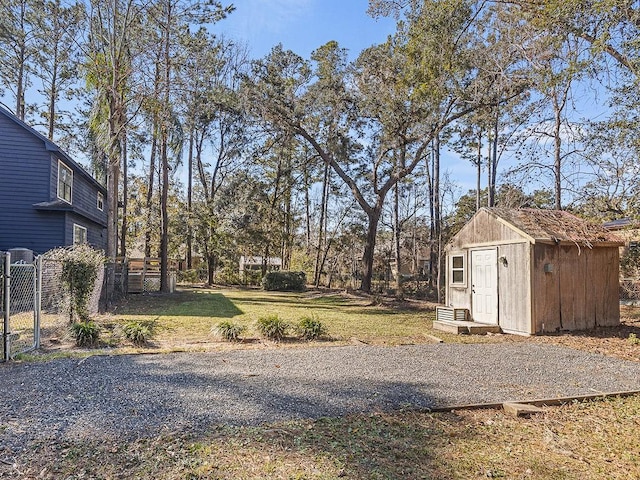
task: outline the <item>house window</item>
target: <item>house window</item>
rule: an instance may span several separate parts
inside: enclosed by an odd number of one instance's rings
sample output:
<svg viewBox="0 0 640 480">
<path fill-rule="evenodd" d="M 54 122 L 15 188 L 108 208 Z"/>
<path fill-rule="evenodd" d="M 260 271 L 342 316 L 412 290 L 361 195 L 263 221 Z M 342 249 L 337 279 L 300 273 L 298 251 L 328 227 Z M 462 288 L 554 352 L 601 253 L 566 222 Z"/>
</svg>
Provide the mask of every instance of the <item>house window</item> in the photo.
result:
<svg viewBox="0 0 640 480">
<path fill-rule="evenodd" d="M 57 197 L 69 203 L 73 202 L 72 201 L 72 193 L 73 175 L 73 171 L 63 163 L 60 160 L 58 163 L 58 180 Z"/>
<path fill-rule="evenodd" d="M 84 227 L 74 223 L 73 230 L 73 245 L 83 244 L 87 244 L 87 228 Z"/>
<path fill-rule="evenodd" d="M 453 285 L 462 285 L 466 284 L 466 279 L 465 256 L 463 255 L 452 255 L 450 258 L 450 283 Z"/>
<path fill-rule="evenodd" d="M 104 209 L 104 197 L 102 193 L 98 191 L 97 196 L 97 209 L 101 211 L 105 210 Z"/>
</svg>

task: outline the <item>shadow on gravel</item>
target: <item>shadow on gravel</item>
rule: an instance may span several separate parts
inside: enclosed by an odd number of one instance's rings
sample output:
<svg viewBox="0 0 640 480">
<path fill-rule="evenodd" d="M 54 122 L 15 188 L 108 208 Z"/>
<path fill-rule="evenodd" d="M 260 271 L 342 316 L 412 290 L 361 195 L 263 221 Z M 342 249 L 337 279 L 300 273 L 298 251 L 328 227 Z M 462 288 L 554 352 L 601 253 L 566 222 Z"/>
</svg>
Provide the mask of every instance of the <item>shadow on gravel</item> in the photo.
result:
<svg viewBox="0 0 640 480">
<path fill-rule="evenodd" d="M 0 424 L 12 424 L 29 430 L 29 436 L 45 435 L 49 439 L 62 440 L 106 438 L 138 439 L 166 433 L 176 434 L 204 432 L 216 425 L 257 425 L 292 420 L 342 416 L 347 414 L 396 411 L 405 407 L 428 408 L 438 403 L 438 399 L 429 394 L 429 384 L 416 385 L 400 382 L 373 382 L 355 379 L 316 382 L 311 371 L 305 378 L 279 377 L 277 373 L 268 377 L 248 371 L 244 373 L 224 371 L 219 374 L 213 364 L 209 373 L 185 372 L 178 363 L 175 371 L 165 362 L 154 362 L 155 356 L 120 356 L 116 357 L 90 357 L 79 361 L 67 359 L 41 364 L 13 365 L 11 380 L 22 386 L 7 394 L 12 396 L 12 407 L 0 410 Z M 43 378 L 56 378 L 51 382 L 42 382 Z M 5 434 L 13 436 L 10 428 Z"/>
</svg>

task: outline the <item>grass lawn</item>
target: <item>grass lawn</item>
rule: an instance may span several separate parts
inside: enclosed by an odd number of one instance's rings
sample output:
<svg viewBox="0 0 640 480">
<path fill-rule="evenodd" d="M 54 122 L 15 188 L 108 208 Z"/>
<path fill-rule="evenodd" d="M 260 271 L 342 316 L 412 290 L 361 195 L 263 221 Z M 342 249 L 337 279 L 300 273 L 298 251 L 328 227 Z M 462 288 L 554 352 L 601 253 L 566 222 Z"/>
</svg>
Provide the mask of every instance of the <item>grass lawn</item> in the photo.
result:
<svg viewBox="0 0 640 480">
<path fill-rule="evenodd" d="M 424 343 L 434 341 L 428 335 L 437 335 L 450 341 L 487 341 L 488 338 L 457 337 L 433 331 L 431 327 L 435 314 L 433 305 L 419 302 L 406 302 L 396 305 L 372 305 L 371 299 L 348 295 L 313 291 L 301 293 L 284 293 L 247 289 L 185 289 L 173 295 L 130 295 L 128 300 L 118 307 L 108 322 L 120 325 L 133 321 L 154 323 L 154 339 L 156 346 L 185 348 L 224 343 L 215 332 L 216 325 L 223 321 L 230 321 L 247 327 L 243 343 L 237 347 L 246 347 L 259 341 L 259 334 L 254 325 L 259 317 L 275 315 L 293 325 L 297 324 L 302 318 L 312 316 L 320 320 L 328 328 L 328 338 L 314 344 L 342 344 L 354 341 L 376 344 Z M 295 333 L 292 328 L 290 340 L 280 344 L 286 346 L 309 346 L 308 342 L 295 341 Z"/>
</svg>

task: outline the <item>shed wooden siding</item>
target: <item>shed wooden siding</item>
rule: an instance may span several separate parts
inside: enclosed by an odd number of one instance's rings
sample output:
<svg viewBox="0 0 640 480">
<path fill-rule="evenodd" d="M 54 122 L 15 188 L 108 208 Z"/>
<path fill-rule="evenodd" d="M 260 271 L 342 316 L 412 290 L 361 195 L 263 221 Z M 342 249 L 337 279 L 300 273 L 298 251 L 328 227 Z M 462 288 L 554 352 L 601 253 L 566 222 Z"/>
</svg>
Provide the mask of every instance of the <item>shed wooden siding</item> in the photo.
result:
<svg viewBox="0 0 640 480">
<path fill-rule="evenodd" d="M 535 296 L 533 306 L 536 318 L 535 333 L 551 332 L 561 330 L 580 330 L 603 326 L 611 326 L 619 324 L 619 286 L 618 253 L 616 248 L 583 248 L 579 250 L 575 245 L 550 245 L 536 244 L 534 251 L 534 270 L 533 280 Z M 544 272 L 545 263 L 552 266 L 553 272 Z"/>
<path fill-rule="evenodd" d="M 486 244 L 505 243 L 514 243 L 526 241 L 526 238 L 514 229 L 498 219 L 492 216 L 486 210 L 480 210 L 474 217 L 473 221 L 466 224 L 454 238 L 447 249 L 452 251 Z"/>
<path fill-rule="evenodd" d="M 532 313 L 531 308 L 532 288 L 530 279 L 531 271 L 530 267 L 531 245 L 527 242 L 514 244 L 502 245 L 498 247 L 498 257 L 504 257 L 507 262 L 506 266 L 498 261 L 498 303 L 499 323 L 504 332 L 521 333 L 532 333 Z"/>
</svg>

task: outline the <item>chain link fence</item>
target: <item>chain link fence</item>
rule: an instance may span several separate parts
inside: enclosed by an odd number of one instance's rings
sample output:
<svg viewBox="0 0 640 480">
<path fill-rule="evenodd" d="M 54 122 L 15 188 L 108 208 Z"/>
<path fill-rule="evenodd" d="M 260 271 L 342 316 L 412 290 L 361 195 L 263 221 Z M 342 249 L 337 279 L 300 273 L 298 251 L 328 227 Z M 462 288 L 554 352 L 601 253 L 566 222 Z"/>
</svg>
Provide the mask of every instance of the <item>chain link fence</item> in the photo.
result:
<svg viewBox="0 0 640 480">
<path fill-rule="evenodd" d="M 47 258 L 45 254 L 41 262 L 42 279 L 41 308 L 41 337 L 51 343 L 63 342 L 71 337 L 69 327 L 71 323 L 70 312 L 70 298 L 63 285 L 62 276 L 63 262 L 58 259 Z M 105 274 L 105 269 L 100 269 L 90 298 L 88 308 L 91 315 L 97 314 L 104 300 L 101 296 L 105 290 L 104 285 L 106 281 Z"/>
<path fill-rule="evenodd" d="M 629 303 L 635 303 L 640 302 L 640 279 L 636 278 L 623 278 L 620 282 L 620 298 L 622 302 Z"/>
<path fill-rule="evenodd" d="M 2 359 L 6 361 L 18 354 L 30 351 L 39 347 L 40 296 L 39 271 L 39 261 L 27 263 L 22 261 L 18 263 L 12 263 L 10 253 L 2 254 L 1 282 L 2 290 L 0 301 L 2 316 Z"/>
<path fill-rule="evenodd" d="M 40 347 L 41 337 L 51 344 L 63 342 L 71 338 L 70 331 L 70 297 L 64 287 L 62 280 L 63 264 L 61 260 L 40 256 L 33 262 L 12 263 L 10 253 L 0 252 L 0 339 L 0 361 L 7 361 L 19 354 L 28 352 Z M 100 269 L 89 301 L 89 313 L 95 315 L 107 299 L 100 296 L 105 289 L 105 269 Z"/>
</svg>

